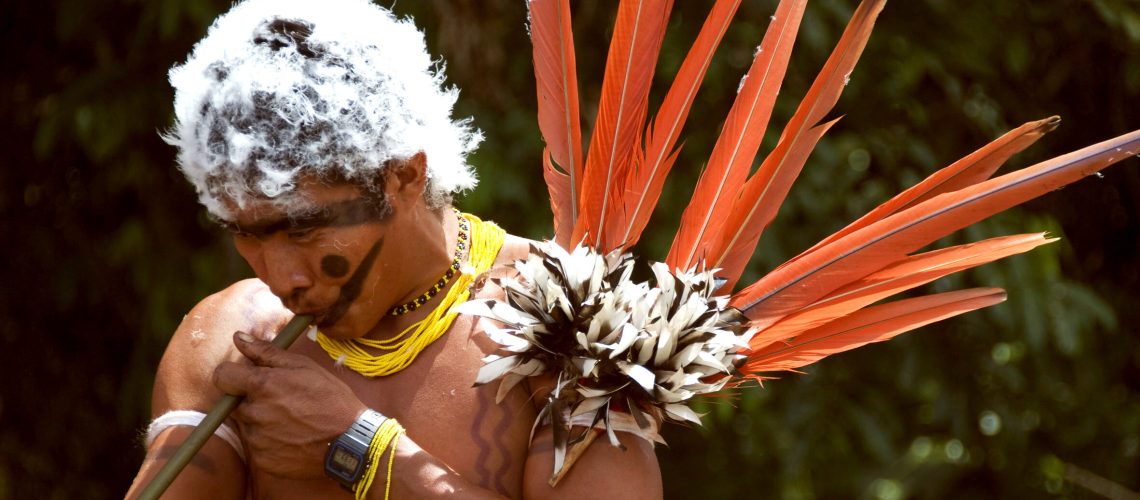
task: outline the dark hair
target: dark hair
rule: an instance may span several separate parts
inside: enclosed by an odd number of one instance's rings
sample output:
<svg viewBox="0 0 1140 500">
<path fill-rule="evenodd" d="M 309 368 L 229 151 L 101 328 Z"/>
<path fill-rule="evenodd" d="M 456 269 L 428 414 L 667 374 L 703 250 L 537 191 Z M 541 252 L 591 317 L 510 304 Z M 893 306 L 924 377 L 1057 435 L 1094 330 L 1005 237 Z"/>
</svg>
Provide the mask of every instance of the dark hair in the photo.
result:
<svg viewBox="0 0 1140 500">
<path fill-rule="evenodd" d="M 314 24 L 303 20 L 285 19 L 275 17 L 264 22 L 254 33 L 253 43 L 261 45 L 265 45 L 276 51 L 286 47 L 294 47 L 297 52 L 308 58 L 317 58 L 325 52 L 309 45 L 308 37 L 312 35 Z"/>
<path fill-rule="evenodd" d="M 394 208 L 389 201 L 386 194 L 386 182 L 383 174 L 371 176 L 366 179 L 358 178 L 346 178 L 340 169 L 331 169 L 319 177 L 320 182 L 332 185 L 341 184 L 351 185 L 359 188 L 377 220 L 382 221 L 394 214 Z M 399 165 L 390 165 L 395 168 L 399 168 Z"/>
</svg>

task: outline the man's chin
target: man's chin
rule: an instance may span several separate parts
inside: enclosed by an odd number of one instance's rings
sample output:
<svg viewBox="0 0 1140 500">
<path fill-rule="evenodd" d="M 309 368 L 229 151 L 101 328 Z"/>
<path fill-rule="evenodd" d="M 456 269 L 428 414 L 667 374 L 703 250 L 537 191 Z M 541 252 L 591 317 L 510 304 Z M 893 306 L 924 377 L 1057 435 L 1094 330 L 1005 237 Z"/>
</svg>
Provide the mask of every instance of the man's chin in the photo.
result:
<svg viewBox="0 0 1140 500">
<path fill-rule="evenodd" d="M 325 322 L 317 321 L 318 330 L 326 337 L 339 340 L 348 340 L 361 337 L 363 334 L 357 331 L 349 325 L 343 322 Z"/>
<path fill-rule="evenodd" d="M 333 322 L 322 321 L 319 319 L 315 323 L 322 334 L 331 338 L 341 338 L 346 336 L 345 328 L 340 324 Z"/>
<path fill-rule="evenodd" d="M 318 313 L 313 313 L 314 317 L 314 324 L 318 326 L 322 332 L 335 330 L 342 331 L 347 327 L 343 311 L 333 311 L 331 312 L 326 310 Z"/>
</svg>

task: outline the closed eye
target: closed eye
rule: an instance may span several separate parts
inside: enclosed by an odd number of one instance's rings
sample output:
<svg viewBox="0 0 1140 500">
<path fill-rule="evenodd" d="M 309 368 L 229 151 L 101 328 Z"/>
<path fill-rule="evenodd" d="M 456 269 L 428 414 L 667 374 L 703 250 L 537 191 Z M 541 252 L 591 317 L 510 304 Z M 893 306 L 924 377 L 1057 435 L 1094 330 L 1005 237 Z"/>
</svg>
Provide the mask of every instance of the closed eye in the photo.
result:
<svg viewBox="0 0 1140 500">
<path fill-rule="evenodd" d="M 286 234 L 291 239 L 302 239 L 312 235 L 316 228 L 311 226 L 307 226 L 305 227 L 297 227 L 289 229 Z"/>
<path fill-rule="evenodd" d="M 237 229 L 230 229 L 228 230 L 232 237 L 240 239 L 246 239 L 255 238 L 254 234 L 250 232 Z"/>
</svg>

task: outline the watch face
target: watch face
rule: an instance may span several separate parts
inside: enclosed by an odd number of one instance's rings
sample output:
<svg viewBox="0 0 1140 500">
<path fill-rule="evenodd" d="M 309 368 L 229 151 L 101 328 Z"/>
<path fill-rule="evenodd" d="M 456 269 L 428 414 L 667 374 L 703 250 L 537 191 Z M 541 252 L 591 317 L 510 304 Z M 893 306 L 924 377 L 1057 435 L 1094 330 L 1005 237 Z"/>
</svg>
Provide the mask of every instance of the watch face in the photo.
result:
<svg viewBox="0 0 1140 500">
<path fill-rule="evenodd" d="M 360 465 L 360 459 L 342 448 L 337 448 L 334 452 L 332 459 L 336 467 L 342 470 L 349 471 L 355 470 Z"/>
<path fill-rule="evenodd" d="M 356 479 L 359 472 L 363 457 L 339 445 L 335 444 L 328 458 L 327 467 L 330 471 L 345 479 L 352 481 Z"/>
</svg>

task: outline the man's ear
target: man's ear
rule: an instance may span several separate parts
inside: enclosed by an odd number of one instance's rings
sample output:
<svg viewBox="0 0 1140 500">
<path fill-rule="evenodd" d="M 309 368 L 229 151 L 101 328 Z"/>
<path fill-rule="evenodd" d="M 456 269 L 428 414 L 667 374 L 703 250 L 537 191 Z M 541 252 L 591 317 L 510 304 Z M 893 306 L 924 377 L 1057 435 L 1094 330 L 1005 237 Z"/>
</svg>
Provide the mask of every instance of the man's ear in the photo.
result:
<svg viewBox="0 0 1140 500">
<path fill-rule="evenodd" d="M 409 196 L 422 197 L 428 180 L 426 154 L 422 151 L 403 161 L 392 161 L 389 165 L 387 180 L 388 195 L 393 196 Z"/>
</svg>

